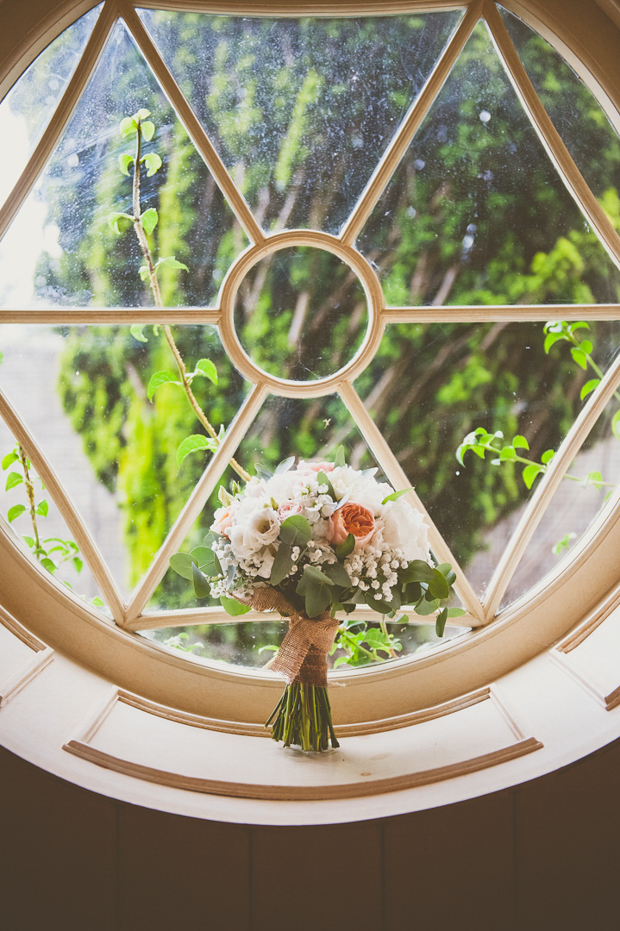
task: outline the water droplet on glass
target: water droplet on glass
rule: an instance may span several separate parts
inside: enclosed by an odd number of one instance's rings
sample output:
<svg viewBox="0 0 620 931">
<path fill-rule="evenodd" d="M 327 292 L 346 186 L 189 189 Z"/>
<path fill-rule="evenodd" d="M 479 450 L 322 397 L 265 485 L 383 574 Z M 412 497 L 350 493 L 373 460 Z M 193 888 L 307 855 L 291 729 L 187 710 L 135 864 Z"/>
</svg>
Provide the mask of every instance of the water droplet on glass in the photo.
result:
<svg viewBox="0 0 620 931">
<path fill-rule="evenodd" d="M 486 110 L 482 110 L 479 114 L 479 118 L 482 122 L 486 124 L 491 118 L 491 114 Z"/>
</svg>

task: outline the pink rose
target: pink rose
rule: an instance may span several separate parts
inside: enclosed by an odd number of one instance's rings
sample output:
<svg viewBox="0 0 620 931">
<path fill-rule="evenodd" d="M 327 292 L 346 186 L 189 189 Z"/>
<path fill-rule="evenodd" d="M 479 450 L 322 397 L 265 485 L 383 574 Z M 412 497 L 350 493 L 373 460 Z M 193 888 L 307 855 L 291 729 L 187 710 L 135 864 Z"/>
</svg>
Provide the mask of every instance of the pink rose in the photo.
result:
<svg viewBox="0 0 620 931">
<path fill-rule="evenodd" d="M 326 473 L 333 471 L 334 467 L 333 463 L 325 462 L 304 462 L 299 465 L 304 469 L 306 469 L 312 472 L 317 473 L 322 471 Z"/>
<path fill-rule="evenodd" d="M 282 522 L 287 518 L 300 513 L 304 508 L 298 503 L 294 501 L 286 501 L 281 505 L 280 505 L 277 512 L 279 521 Z"/>
<path fill-rule="evenodd" d="M 229 531 L 232 524 L 232 514 L 230 509 L 226 508 L 227 509 L 218 509 L 215 514 L 215 519 L 210 529 L 216 533 L 224 536 L 230 539 L 230 535 Z"/>
<path fill-rule="evenodd" d="M 329 520 L 331 532 L 331 537 L 328 541 L 334 546 L 343 542 L 350 532 L 355 536 L 355 548 L 358 549 L 369 542 L 375 531 L 375 522 L 372 512 L 363 506 L 353 502 L 348 502 L 336 511 Z"/>
</svg>

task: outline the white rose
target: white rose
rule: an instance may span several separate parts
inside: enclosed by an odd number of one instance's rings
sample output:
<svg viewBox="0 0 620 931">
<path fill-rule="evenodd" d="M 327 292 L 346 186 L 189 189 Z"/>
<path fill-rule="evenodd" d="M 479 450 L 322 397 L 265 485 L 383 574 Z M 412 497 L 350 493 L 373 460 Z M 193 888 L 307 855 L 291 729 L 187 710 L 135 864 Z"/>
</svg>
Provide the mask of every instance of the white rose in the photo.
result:
<svg viewBox="0 0 620 931">
<path fill-rule="evenodd" d="M 401 548 L 405 558 L 409 561 L 417 558 L 428 562 L 429 556 L 428 527 L 421 512 L 415 509 L 401 499 L 387 503 L 384 507 L 381 522 L 383 526 L 381 530 L 382 540 L 391 546 Z"/>
<path fill-rule="evenodd" d="M 260 578 L 269 579 L 274 560 L 274 555 L 269 548 L 265 548 L 259 557 L 261 561 L 261 564 L 257 574 Z"/>
</svg>

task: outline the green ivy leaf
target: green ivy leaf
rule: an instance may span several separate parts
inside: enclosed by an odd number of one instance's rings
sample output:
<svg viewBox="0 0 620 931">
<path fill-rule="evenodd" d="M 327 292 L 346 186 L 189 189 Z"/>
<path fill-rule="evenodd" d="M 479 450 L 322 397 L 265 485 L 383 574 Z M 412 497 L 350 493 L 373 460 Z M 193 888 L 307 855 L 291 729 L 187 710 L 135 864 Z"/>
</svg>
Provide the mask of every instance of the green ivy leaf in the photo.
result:
<svg viewBox="0 0 620 931">
<path fill-rule="evenodd" d="M 152 401 L 153 396 L 158 387 L 164 384 L 169 383 L 176 385 L 181 386 L 181 382 L 177 379 L 173 373 L 162 371 L 153 374 L 150 379 L 147 389 L 147 393 L 149 401 Z"/>
<path fill-rule="evenodd" d="M 49 507 L 48 502 L 44 499 L 39 502 L 36 508 L 36 513 L 41 516 L 48 516 Z"/>
<path fill-rule="evenodd" d="M 600 378 L 596 378 L 588 381 L 582 386 L 580 393 L 580 399 L 584 400 L 586 396 L 596 389 L 600 383 Z"/>
<path fill-rule="evenodd" d="M 109 224 L 118 235 L 122 235 L 133 226 L 134 220 L 133 216 L 125 213 L 113 213 L 109 215 L 108 220 Z"/>
<path fill-rule="evenodd" d="M 542 470 L 540 466 L 536 464 L 530 464 L 523 470 L 522 477 L 525 484 L 529 490 L 532 486 L 534 481 L 537 476 Z"/>
<path fill-rule="evenodd" d="M 119 163 L 121 171 L 124 175 L 129 176 L 130 174 L 129 170 L 129 165 L 134 161 L 134 157 L 131 155 L 126 153 L 119 155 Z"/>
<path fill-rule="evenodd" d="M 382 506 L 391 501 L 396 501 L 403 496 L 413 489 L 413 485 L 411 487 L 395 492 L 387 496 L 382 500 Z"/>
<path fill-rule="evenodd" d="M 19 457 L 17 453 L 13 451 L 5 455 L 2 460 L 2 469 L 6 470 L 11 464 L 19 459 Z"/>
<path fill-rule="evenodd" d="M 178 269 L 189 271 L 189 267 L 177 260 L 174 256 L 164 258 L 160 259 L 157 263 L 157 267 L 166 267 Z"/>
<path fill-rule="evenodd" d="M 156 209 L 151 207 L 144 212 L 141 216 L 142 224 L 147 235 L 151 235 L 158 222 L 158 213 Z"/>
<path fill-rule="evenodd" d="M 6 492 L 7 491 L 16 486 L 23 483 L 24 480 L 22 475 L 16 472 L 11 472 L 7 477 L 5 488 Z"/>
<path fill-rule="evenodd" d="M 130 136 L 137 131 L 138 125 L 136 120 L 132 117 L 126 117 L 120 122 L 120 126 L 119 128 L 121 136 L 126 137 Z"/>
<path fill-rule="evenodd" d="M 153 176 L 162 166 L 162 159 L 156 152 L 148 152 L 141 160 L 147 169 L 147 177 Z"/>
<path fill-rule="evenodd" d="M 284 520 L 281 525 L 279 535 L 280 540 L 292 547 L 294 546 L 303 547 L 309 542 L 312 536 L 312 531 L 309 521 L 301 515 L 292 515 Z"/>
<path fill-rule="evenodd" d="M 587 367 L 588 362 L 586 354 L 581 348 L 573 347 L 571 349 L 571 354 L 574 360 L 584 371 Z"/>
<path fill-rule="evenodd" d="M 530 448 L 527 440 L 523 435 L 518 435 L 513 438 L 512 447 L 517 448 L 523 448 L 529 450 Z"/>
<path fill-rule="evenodd" d="M 144 343 L 148 341 L 143 332 L 143 324 L 138 324 L 130 326 L 130 333 L 132 337 L 139 341 Z"/>
<path fill-rule="evenodd" d="M 555 455 L 555 450 L 551 449 L 547 449 L 541 456 L 541 460 L 543 464 L 548 464 Z"/>
<path fill-rule="evenodd" d="M 188 436 L 182 441 L 177 450 L 177 462 L 180 466 L 184 459 L 192 452 L 200 450 L 208 450 L 212 452 L 217 448 L 217 444 L 215 440 L 202 434 Z"/>
<path fill-rule="evenodd" d="M 145 141 L 149 141 L 153 138 L 155 131 L 155 126 L 153 122 L 149 121 L 141 122 L 141 127 L 142 135 Z"/>
<path fill-rule="evenodd" d="M 12 507 L 8 510 L 7 517 L 9 523 L 10 523 L 26 511 L 26 507 L 22 504 L 17 504 Z"/>
<path fill-rule="evenodd" d="M 243 604 L 236 599 L 224 596 L 220 596 L 221 605 L 230 616 L 239 616 L 247 613 L 251 610 L 250 606 Z"/>
<path fill-rule="evenodd" d="M 194 375 L 205 375 L 214 385 L 218 385 L 218 373 L 215 365 L 210 359 L 202 358 L 197 363 Z"/>
<path fill-rule="evenodd" d="M 516 458 L 516 452 L 513 446 L 506 446 L 501 449 L 499 456 L 499 462 L 508 461 L 514 461 Z"/>
</svg>

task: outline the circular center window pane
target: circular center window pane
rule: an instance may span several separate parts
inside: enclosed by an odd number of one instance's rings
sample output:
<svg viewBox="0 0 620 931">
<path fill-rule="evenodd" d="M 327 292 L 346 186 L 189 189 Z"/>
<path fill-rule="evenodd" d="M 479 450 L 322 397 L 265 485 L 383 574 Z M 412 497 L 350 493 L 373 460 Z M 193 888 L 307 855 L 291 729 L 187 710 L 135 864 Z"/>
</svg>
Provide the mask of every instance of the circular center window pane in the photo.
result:
<svg viewBox="0 0 620 931">
<path fill-rule="evenodd" d="M 322 249 L 304 246 L 282 249 L 259 261 L 250 271 L 240 285 L 235 304 L 235 327 L 244 350 L 256 365 L 271 375 L 305 383 L 330 376 L 349 363 L 362 343 L 367 330 L 368 316 L 366 297 L 356 273 L 335 255 Z"/>
</svg>

